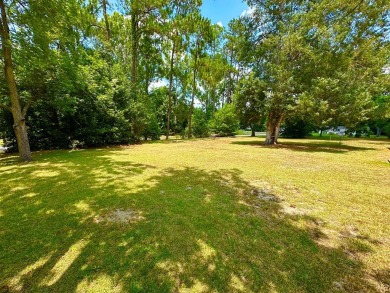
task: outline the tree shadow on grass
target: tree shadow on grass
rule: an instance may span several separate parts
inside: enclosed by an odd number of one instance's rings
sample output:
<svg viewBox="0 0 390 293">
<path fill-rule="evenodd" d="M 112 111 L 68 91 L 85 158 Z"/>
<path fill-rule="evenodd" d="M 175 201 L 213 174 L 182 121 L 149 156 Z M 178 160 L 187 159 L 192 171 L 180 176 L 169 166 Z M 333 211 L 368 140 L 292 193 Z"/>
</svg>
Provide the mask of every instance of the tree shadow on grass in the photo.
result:
<svg viewBox="0 0 390 293">
<path fill-rule="evenodd" d="M 51 292 L 97 291 L 106 292 L 175 292 L 189 290 L 200 292 L 329 292 L 342 290 L 353 291 L 375 291 L 363 277 L 364 264 L 345 253 L 342 248 L 331 248 L 317 243 L 322 227 L 302 228 L 297 224 L 302 221 L 317 222 L 313 217 L 285 214 L 280 203 L 264 200 L 251 193 L 239 170 L 224 170 L 209 172 L 193 168 L 177 169 L 168 169 L 144 179 L 148 173 L 153 174 L 153 166 L 114 160 L 106 150 L 61 156 L 55 161 L 55 153 L 40 159 L 39 163 L 20 170 L 22 177 L 33 182 L 29 189 L 15 190 L 1 202 L 0 231 L 0 291 Z M 96 217 L 117 209 L 130 209 L 143 215 L 139 219 L 126 223 L 96 221 Z M 45 167 L 46 175 L 58 171 L 60 175 L 43 177 L 39 172 L 47 160 L 53 163 Z M 12 178 L 12 174 L 0 174 L 0 179 L 7 183 Z M 130 179 L 135 181 L 133 185 L 126 184 Z M 24 197 L 29 193 L 35 193 L 30 197 Z"/>
<path fill-rule="evenodd" d="M 264 145 L 264 141 L 239 141 L 235 142 L 232 142 L 232 144 L 254 146 L 263 148 L 284 149 L 288 149 L 293 151 L 304 152 L 322 152 L 339 154 L 346 153 L 352 151 L 362 151 L 375 150 L 374 148 L 358 147 L 342 144 L 338 142 L 310 142 L 292 141 L 294 142 L 289 141 L 287 142 L 283 141 L 276 145 Z"/>
<path fill-rule="evenodd" d="M 388 146 L 389 148 L 390 140 L 390 139 L 375 139 L 371 138 L 369 139 L 365 139 L 362 141 L 366 144 L 368 144 L 380 146 Z"/>
</svg>

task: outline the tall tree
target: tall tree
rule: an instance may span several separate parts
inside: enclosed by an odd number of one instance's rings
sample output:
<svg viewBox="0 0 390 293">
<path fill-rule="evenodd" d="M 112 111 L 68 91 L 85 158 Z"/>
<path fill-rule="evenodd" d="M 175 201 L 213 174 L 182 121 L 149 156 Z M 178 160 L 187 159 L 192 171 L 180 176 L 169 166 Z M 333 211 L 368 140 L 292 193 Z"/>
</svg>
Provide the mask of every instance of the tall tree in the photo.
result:
<svg viewBox="0 0 390 293">
<path fill-rule="evenodd" d="M 188 34 L 188 23 L 189 21 L 188 16 L 200 10 L 199 9 L 200 1 L 196 0 L 191 0 L 183 1 L 173 0 L 167 5 L 167 9 L 169 20 L 164 27 L 164 32 L 165 38 L 168 42 L 167 49 L 168 55 L 166 58 L 169 64 L 168 67 L 168 108 L 167 115 L 166 138 L 167 140 L 169 138 L 172 108 L 173 90 L 173 86 L 175 74 L 175 65 L 185 49 L 185 39 Z"/>
<path fill-rule="evenodd" d="M 259 59 L 256 58 L 257 46 L 250 42 L 252 32 L 250 25 L 251 23 L 244 18 L 240 17 L 239 19 L 234 19 L 229 22 L 228 28 L 225 32 L 224 36 L 226 41 L 223 46 L 223 51 L 224 57 L 229 63 L 230 67 L 226 67 L 224 82 L 224 96 L 227 103 L 231 103 L 233 100 L 233 95 L 236 89 L 236 86 L 241 78 L 245 78 L 250 72 L 249 67 L 252 70 L 256 69 L 252 66 L 253 60 Z"/>
<path fill-rule="evenodd" d="M 131 25 L 130 31 L 131 39 L 131 79 L 134 89 L 135 89 L 141 78 L 138 74 L 140 51 L 140 47 L 144 36 L 147 35 L 152 36 L 156 31 L 160 30 L 159 25 L 163 20 L 163 16 L 161 15 L 162 9 L 169 0 L 160 0 L 156 1 L 150 0 L 125 0 L 125 8 L 130 19 Z"/>
<path fill-rule="evenodd" d="M 17 87 L 14 71 L 14 67 L 12 57 L 13 44 L 11 39 L 6 6 L 4 0 L 0 0 L 1 21 L 0 22 L 0 32 L 4 62 L 4 70 L 10 97 L 10 106 L 2 105 L 4 109 L 11 111 L 13 117 L 14 123 L 13 127 L 17 141 L 19 154 L 23 161 L 30 161 L 32 157 L 31 156 L 30 146 L 27 132 L 26 119 L 25 117 L 28 110 L 31 105 L 32 99 L 22 107 Z"/>
<path fill-rule="evenodd" d="M 212 34 L 210 20 L 203 17 L 198 13 L 193 13 L 191 21 L 191 31 L 192 35 L 190 39 L 191 40 L 190 51 L 192 62 L 192 83 L 191 98 L 189 115 L 188 120 L 188 137 L 191 138 L 192 136 L 192 117 L 194 106 L 195 98 L 197 90 L 197 81 L 199 70 L 200 60 L 203 56 L 205 52 L 206 47 L 211 43 L 212 39 Z"/>
<path fill-rule="evenodd" d="M 388 50 L 386 46 L 385 27 L 388 22 L 388 1 L 360 1 L 356 4 L 350 1 L 309 1 L 287 0 L 280 1 L 252 0 L 247 3 L 256 8 L 254 14 L 248 18 L 248 27 L 252 34 L 253 47 L 257 49 L 257 56 L 262 78 L 267 82 L 268 111 L 266 144 L 277 143 L 281 122 L 302 103 L 303 98 L 310 101 L 327 101 L 327 105 L 332 105 L 327 110 L 334 123 L 355 124 L 367 115 L 361 115 L 361 111 L 369 109 L 371 98 L 380 90 L 383 80 L 382 67 L 387 63 Z M 322 112 L 326 103 L 316 103 L 321 105 Z"/>
</svg>

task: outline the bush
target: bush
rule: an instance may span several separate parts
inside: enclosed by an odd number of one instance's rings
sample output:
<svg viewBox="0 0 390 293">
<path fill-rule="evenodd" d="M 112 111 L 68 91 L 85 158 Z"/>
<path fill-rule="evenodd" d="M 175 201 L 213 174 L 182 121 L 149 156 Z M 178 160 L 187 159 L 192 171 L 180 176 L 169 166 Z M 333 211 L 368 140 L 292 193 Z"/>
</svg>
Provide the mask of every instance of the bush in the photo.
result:
<svg viewBox="0 0 390 293">
<path fill-rule="evenodd" d="M 211 129 L 219 136 L 230 136 L 236 134 L 236 131 L 240 130 L 239 129 L 239 120 L 236 114 L 235 108 L 233 104 L 226 104 L 226 105 L 215 113 L 213 118 L 210 123 Z"/>
<path fill-rule="evenodd" d="M 148 138 L 152 140 L 160 140 L 161 133 L 161 129 L 158 123 L 158 121 L 156 117 L 155 116 L 151 116 L 148 122 L 144 131 L 143 132 L 143 136 L 146 141 Z"/>
<path fill-rule="evenodd" d="M 195 108 L 192 117 L 192 128 L 193 136 L 198 137 L 206 137 L 210 136 L 210 130 L 206 114 L 203 110 L 199 108 Z"/>
</svg>

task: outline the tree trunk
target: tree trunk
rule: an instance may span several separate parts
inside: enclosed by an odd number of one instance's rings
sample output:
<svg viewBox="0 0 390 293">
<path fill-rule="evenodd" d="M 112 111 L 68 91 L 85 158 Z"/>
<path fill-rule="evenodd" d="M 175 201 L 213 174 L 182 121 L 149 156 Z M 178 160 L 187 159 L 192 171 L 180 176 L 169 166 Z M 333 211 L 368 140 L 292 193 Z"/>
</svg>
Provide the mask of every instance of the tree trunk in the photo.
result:
<svg viewBox="0 0 390 293">
<path fill-rule="evenodd" d="M 131 91 L 130 95 L 134 101 L 137 97 L 138 92 L 137 79 L 138 52 L 138 16 L 137 11 L 132 5 L 130 14 L 131 18 L 131 74 Z M 136 137 L 139 135 L 138 130 L 134 126 L 137 118 L 131 117 L 131 128 L 130 130 L 133 136 Z"/>
<path fill-rule="evenodd" d="M 381 128 L 377 126 L 376 128 L 377 132 L 376 130 L 376 136 L 379 137 L 380 137 L 380 136 L 382 133 L 382 129 Z"/>
<path fill-rule="evenodd" d="M 104 21 L 105 19 L 106 33 L 106 40 L 109 41 L 110 41 L 111 38 L 111 34 L 109 24 L 107 12 L 108 1 L 106 0 L 102 0 L 103 11 Z"/>
<path fill-rule="evenodd" d="M 228 88 L 227 93 L 226 104 L 228 104 L 232 102 L 232 73 L 229 68 L 228 77 Z M 233 53 L 231 49 L 230 52 L 230 64 L 233 64 Z"/>
<path fill-rule="evenodd" d="M 195 92 L 196 88 L 196 79 L 197 67 L 198 49 L 198 45 L 199 41 L 197 41 L 195 57 L 194 64 L 193 82 L 192 89 L 192 95 L 190 109 L 189 114 L 188 133 L 188 138 L 192 138 L 192 117 L 194 105 Z"/>
<path fill-rule="evenodd" d="M 216 97 L 215 91 L 216 90 L 212 89 L 212 93 L 211 98 L 212 96 L 213 109 L 213 113 L 217 112 L 216 111 L 216 100 L 215 96 Z"/>
<path fill-rule="evenodd" d="M 265 143 L 266 145 L 270 145 L 277 144 L 279 135 L 280 127 L 283 120 L 284 116 L 283 114 L 271 111 L 270 112 L 268 116 L 268 119 L 266 127 L 266 138 Z"/>
<path fill-rule="evenodd" d="M 255 128 L 253 124 L 250 125 L 251 131 L 251 137 L 255 137 L 256 136 L 255 133 Z"/>
<path fill-rule="evenodd" d="M 173 129 L 174 131 L 174 135 L 176 138 L 177 128 L 177 107 L 178 97 L 179 96 L 175 95 L 173 97 L 173 104 L 174 112 L 173 110 L 174 118 L 174 125 Z M 176 89 L 177 87 L 178 82 L 178 78 L 176 75 L 175 80 Z"/>
<path fill-rule="evenodd" d="M 137 73 L 138 53 L 138 24 L 137 15 L 136 11 L 132 11 L 131 14 L 131 25 L 132 47 L 132 51 L 131 72 L 131 80 L 133 88 L 134 91 L 137 81 Z"/>
<path fill-rule="evenodd" d="M 26 104 L 25 108 L 22 109 L 18 93 L 13 69 L 11 40 L 9 33 L 9 29 L 4 1 L 5 0 L 0 0 L 1 19 L 0 24 L 0 32 L 3 50 L 4 62 L 4 67 L 5 75 L 10 94 L 11 104 L 10 109 L 12 113 L 14 121 L 13 127 L 15 134 L 18 146 L 19 155 L 23 161 L 28 161 L 32 160 L 29 142 L 27 132 L 27 127 L 25 123 L 25 117 L 29 104 Z"/>
<path fill-rule="evenodd" d="M 174 57 L 176 46 L 176 41 L 175 43 L 176 35 L 173 41 L 171 56 L 170 65 L 170 72 L 169 83 L 168 102 L 168 107 L 167 120 L 166 139 L 167 140 L 169 139 L 170 127 L 170 122 L 172 107 L 172 97 L 173 77 L 173 71 L 174 61 Z"/>
</svg>

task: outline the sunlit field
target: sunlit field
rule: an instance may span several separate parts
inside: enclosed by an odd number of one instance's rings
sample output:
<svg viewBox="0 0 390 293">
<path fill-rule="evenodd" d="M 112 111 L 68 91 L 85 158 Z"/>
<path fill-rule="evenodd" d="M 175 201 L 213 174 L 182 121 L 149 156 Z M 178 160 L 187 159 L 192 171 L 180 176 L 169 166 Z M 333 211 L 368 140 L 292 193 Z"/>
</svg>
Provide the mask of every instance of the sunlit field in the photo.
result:
<svg viewBox="0 0 390 293">
<path fill-rule="evenodd" d="M 264 147 L 262 138 L 239 137 L 150 143 L 126 147 L 85 150 L 37 152 L 33 154 L 33 163 L 20 164 L 16 156 L 0 154 L 0 292 L 276 292 L 390 292 L 390 162 L 390 140 L 336 140 L 281 140 L 281 146 Z"/>
</svg>

